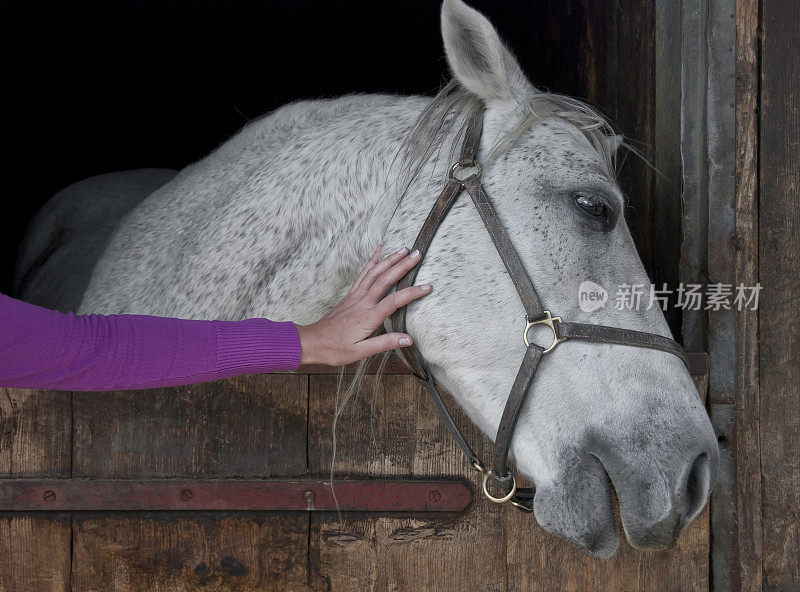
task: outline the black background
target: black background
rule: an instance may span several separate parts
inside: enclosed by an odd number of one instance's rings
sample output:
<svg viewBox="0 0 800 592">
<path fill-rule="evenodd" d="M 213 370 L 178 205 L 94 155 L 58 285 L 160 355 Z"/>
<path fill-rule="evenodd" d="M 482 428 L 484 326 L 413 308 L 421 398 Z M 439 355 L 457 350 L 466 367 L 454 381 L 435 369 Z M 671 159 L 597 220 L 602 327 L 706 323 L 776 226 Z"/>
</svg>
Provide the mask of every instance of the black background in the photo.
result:
<svg viewBox="0 0 800 592">
<path fill-rule="evenodd" d="M 4 123 L 3 189 L 0 220 L 0 291 L 8 291 L 18 246 L 30 217 L 52 194 L 70 183 L 103 172 L 144 167 L 181 168 L 204 155 L 253 118 L 291 100 L 334 96 L 355 92 L 434 93 L 447 75 L 439 28 L 439 0 L 387 1 L 366 0 L 132 1 L 19 1 L 0 3 L 1 100 Z M 561 37 L 555 44 L 541 24 L 548 22 L 546 3 L 526 1 L 471 0 L 471 4 L 490 18 L 519 59 L 529 78 L 542 88 L 580 96 L 577 40 Z"/>
</svg>

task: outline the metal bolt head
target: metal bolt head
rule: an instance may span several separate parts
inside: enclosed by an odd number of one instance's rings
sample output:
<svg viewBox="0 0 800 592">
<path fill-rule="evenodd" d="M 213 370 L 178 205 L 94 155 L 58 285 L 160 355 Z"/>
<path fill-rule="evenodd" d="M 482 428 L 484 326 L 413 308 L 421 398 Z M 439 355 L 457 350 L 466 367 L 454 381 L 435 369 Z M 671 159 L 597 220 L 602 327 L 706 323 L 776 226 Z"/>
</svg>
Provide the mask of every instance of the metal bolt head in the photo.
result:
<svg viewBox="0 0 800 592">
<path fill-rule="evenodd" d="M 192 490 L 189 489 L 185 489 L 181 491 L 180 496 L 183 501 L 188 501 L 192 499 L 193 498 L 193 494 Z"/>
<path fill-rule="evenodd" d="M 43 499 L 46 501 L 50 502 L 55 500 L 56 496 L 55 492 L 51 490 L 48 490 L 43 493 Z"/>
<path fill-rule="evenodd" d="M 441 500 L 441 493 L 437 490 L 433 490 L 429 492 L 429 494 L 428 498 L 430 502 L 437 503 Z"/>
</svg>

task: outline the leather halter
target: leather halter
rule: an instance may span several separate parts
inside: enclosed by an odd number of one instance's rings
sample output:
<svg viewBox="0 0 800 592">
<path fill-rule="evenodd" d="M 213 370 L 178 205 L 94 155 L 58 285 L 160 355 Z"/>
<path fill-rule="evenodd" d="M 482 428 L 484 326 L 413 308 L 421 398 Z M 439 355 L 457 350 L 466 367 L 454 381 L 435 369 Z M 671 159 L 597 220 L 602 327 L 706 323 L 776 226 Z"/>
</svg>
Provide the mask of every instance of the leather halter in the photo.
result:
<svg viewBox="0 0 800 592">
<path fill-rule="evenodd" d="M 424 386 L 443 422 L 473 467 L 483 474 L 482 490 L 489 500 L 499 503 L 507 501 L 526 511 L 533 511 L 534 488 L 517 488 L 515 478 L 507 466 L 507 459 L 516 424 L 530 386 L 543 356 L 553 351 L 558 344 L 569 339 L 615 344 L 660 350 L 676 355 L 689 367 L 682 347 L 674 340 L 655 334 L 606 326 L 562 321 L 543 308 L 537 292 L 512 243 L 504 229 L 480 180 L 483 167 L 475 160 L 483 125 L 483 110 L 474 115 L 468 124 L 459 160 L 451 167 L 447 182 L 419 232 L 413 247 L 420 251 L 420 262 L 397 283 L 398 291 L 413 284 L 421 264 L 437 230 L 455 201 L 464 189 L 469 194 L 513 282 L 525 308 L 526 318 L 523 340 L 527 348 L 506 403 L 495 440 L 492 469 L 488 469 L 471 448 L 456 425 L 443 401 L 437 386 L 415 343 L 403 351 L 415 376 Z M 550 347 L 544 348 L 528 340 L 528 332 L 534 325 L 547 325 L 554 335 Z M 390 321 L 393 331 L 405 332 L 406 307 L 393 312 Z M 488 481 L 490 477 L 501 487 L 506 494 L 497 498 L 489 492 Z M 455 173 L 462 168 L 473 168 L 475 172 L 465 178 L 458 178 Z"/>
</svg>

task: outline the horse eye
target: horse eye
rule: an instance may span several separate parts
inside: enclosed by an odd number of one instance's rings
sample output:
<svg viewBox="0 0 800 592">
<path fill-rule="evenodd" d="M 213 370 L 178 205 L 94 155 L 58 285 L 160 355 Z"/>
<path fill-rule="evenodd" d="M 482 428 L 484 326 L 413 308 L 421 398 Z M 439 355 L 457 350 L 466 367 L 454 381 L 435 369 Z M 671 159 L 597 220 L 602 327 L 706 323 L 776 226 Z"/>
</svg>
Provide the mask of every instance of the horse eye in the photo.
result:
<svg viewBox="0 0 800 592">
<path fill-rule="evenodd" d="M 581 211 L 591 216 L 602 220 L 606 219 L 608 214 L 607 207 L 601 199 L 593 195 L 577 194 L 575 197 L 575 202 Z"/>
</svg>

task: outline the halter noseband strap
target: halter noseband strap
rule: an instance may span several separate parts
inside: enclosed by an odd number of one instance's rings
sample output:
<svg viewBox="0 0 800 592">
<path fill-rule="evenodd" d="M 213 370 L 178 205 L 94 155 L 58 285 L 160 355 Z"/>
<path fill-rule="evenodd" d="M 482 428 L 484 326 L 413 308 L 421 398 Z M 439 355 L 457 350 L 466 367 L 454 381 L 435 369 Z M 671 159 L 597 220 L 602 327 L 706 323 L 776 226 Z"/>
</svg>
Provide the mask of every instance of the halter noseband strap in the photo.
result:
<svg viewBox="0 0 800 592">
<path fill-rule="evenodd" d="M 499 503 L 507 501 L 526 511 L 532 511 L 535 490 L 531 488 L 517 488 L 515 479 L 507 466 L 508 454 L 518 418 L 542 357 L 552 351 L 561 342 L 572 339 L 653 349 L 673 353 L 689 366 L 682 347 L 674 340 L 655 334 L 606 326 L 562 321 L 543 308 L 537 292 L 497 214 L 480 180 L 482 169 L 476 158 L 483 125 L 483 110 L 474 115 L 468 124 L 459 160 L 451 167 L 446 185 L 427 217 L 413 245 L 420 253 L 420 263 L 410 270 L 397 284 L 398 291 L 413 284 L 422 261 L 440 225 L 463 190 L 467 191 L 483 221 L 524 305 L 526 318 L 523 340 L 527 348 L 506 403 L 495 440 L 492 470 L 487 469 L 469 445 L 453 420 L 429 371 L 415 343 L 403 351 L 415 376 L 424 386 L 443 422 L 473 467 L 483 474 L 483 492 L 491 500 Z M 546 349 L 528 340 L 528 332 L 534 325 L 545 324 L 552 330 L 553 341 Z M 402 307 L 393 313 L 390 322 L 394 331 L 405 332 L 406 307 Z M 505 491 L 505 495 L 496 498 L 489 492 L 488 481 L 490 477 Z M 474 167 L 474 173 L 464 178 L 457 178 L 456 171 Z"/>
</svg>

